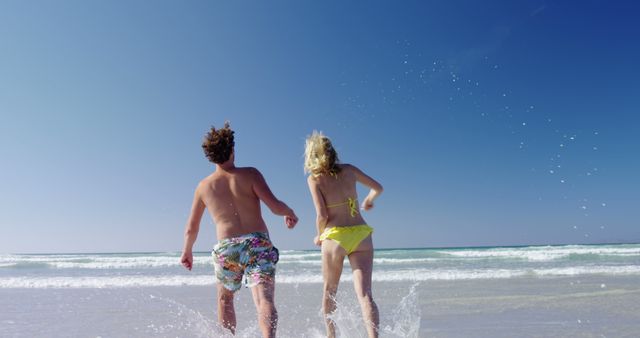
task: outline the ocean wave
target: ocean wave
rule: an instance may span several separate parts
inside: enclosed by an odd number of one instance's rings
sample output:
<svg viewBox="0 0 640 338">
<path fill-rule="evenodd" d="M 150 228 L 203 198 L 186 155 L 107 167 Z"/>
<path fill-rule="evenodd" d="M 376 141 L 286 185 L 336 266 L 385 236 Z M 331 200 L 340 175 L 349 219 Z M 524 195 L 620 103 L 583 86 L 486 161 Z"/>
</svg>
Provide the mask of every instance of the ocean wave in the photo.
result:
<svg viewBox="0 0 640 338">
<path fill-rule="evenodd" d="M 443 264 L 458 267 L 462 264 L 474 266 L 476 261 L 483 261 L 483 265 L 491 265 L 495 267 L 521 262 L 539 263 L 558 262 L 564 265 L 582 265 L 590 262 L 597 265 L 614 265 L 637 264 L 640 260 L 640 245 L 597 246 L 572 245 L 568 246 L 549 246 L 510 248 L 432 249 L 396 250 L 376 250 L 374 261 L 380 268 L 385 269 L 399 265 L 427 266 L 432 263 L 441 269 Z M 0 255 L 0 269 L 7 270 L 34 269 L 91 269 L 96 270 L 123 269 L 180 269 L 179 253 L 122 254 L 77 254 L 55 255 Z M 287 266 L 321 266 L 321 252 L 309 251 L 281 250 L 280 265 Z M 198 252 L 194 257 L 194 266 L 211 268 L 213 264 L 210 254 Z"/>
<path fill-rule="evenodd" d="M 609 276 L 632 275 L 640 275 L 640 266 L 634 265 L 625 266 L 582 266 L 559 268 L 533 269 L 432 269 L 398 270 L 373 273 L 373 282 L 412 282 L 442 280 L 504 279 L 526 277 L 560 277 L 590 275 L 605 275 Z M 0 288 L 126 288 L 130 287 L 187 286 L 198 286 L 213 285 L 215 281 L 214 275 L 171 275 L 163 276 L 119 275 L 117 276 L 89 276 L 73 277 L 67 276 L 45 277 L 11 277 L 0 279 Z M 277 283 L 290 284 L 322 283 L 322 277 L 320 273 L 295 273 L 287 274 L 279 273 L 276 278 Z M 352 274 L 345 273 L 341 279 L 346 282 L 352 280 Z"/>
<path fill-rule="evenodd" d="M 146 256 L 130 257 L 117 257 L 85 256 L 53 257 L 49 256 L 47 257 L 21 257 L 17 259 L 0 261 L 0 268 L 43 268 L 66 269 L 122 269 L 145 268 L 157 268 L 180 267 L 179 257 Z M 194 259 L 194 265 L 212 265 L 210 257 L 202 256 L 196 256 Z"/>
<path fill-rule="evenodd" d="M 437 252 L 450 257 L 463 258 L 488 259 L 513 259 L 531 261 L 553 261 L 561 259 L 579 259 L 585 256 L 592 258 L 603 257 L 614 257 L 627 258 L 636 256 L 640 259 L 640 247 L 605 247 L 583 246 L 565 246 L 561 247 L 549 246 L 543 247 L 507 248 L 476 249 L 472 250 L 467 249 L 461 250 L 442 250 Z"/>
<path fill-rule="evenodd" d="M 280 258 L 286 260 L 299 260 L 316 259 L 320 259 L 321 257 L 321 253 L 319 252 L 314 252 L 295 254 L 297 253 L 291 253 L 291 251 L 281 251 L 280 254 Z"/>
<path fill-rule="evenodd" d="M 147 269 L 170 268 L 180 268 L 181 264 L 178 257 L 94 257 L 90 259 L 81 259 L 77 258 L 54 259 L 28 258 L 19 259 L 12 262 L 0 262 L 0 268 L 23 269 L 100 269 L 106 270 L 113 269 Z M 321 261 L 319 257 L 315 260 L 294 260 L 281 256 L 279 264 L 291 264 L 312 265 L 317 266 L 321 265 Z M 194 256 L 194 266 L 207 267 L 213 267 L 213 262 L 211 256 Z"/>
<path fill-rule="evenodd" d="M 0 263 L 0 268 L 25 269 L 92 269 L 96 270 L 123 269 L 142 269 L 175 268 L 181 267 L 180 263 L 176 258 L 159 260 L 155 259 L 139 260 L 99 260 L 87 262 L 64 261 L 44 262 L 38 262 L 24 261 L 13 263 Z M 374 264 L 385 265 L 419 264 L 430 262 L 439 261 L 439 259 L 431 258 L 407 258 L 403 259 L 391 258 L 374 258 Z M 320 266 L 322 263 L 320 259 L 312 260 L 287 260 L 281 258 L 278 265 L 295 265 Z M 199 257 L 194 259 L 194 266 L 207 267 L 212 269 L 213 265 L 211 257 Z"/>
</svg>

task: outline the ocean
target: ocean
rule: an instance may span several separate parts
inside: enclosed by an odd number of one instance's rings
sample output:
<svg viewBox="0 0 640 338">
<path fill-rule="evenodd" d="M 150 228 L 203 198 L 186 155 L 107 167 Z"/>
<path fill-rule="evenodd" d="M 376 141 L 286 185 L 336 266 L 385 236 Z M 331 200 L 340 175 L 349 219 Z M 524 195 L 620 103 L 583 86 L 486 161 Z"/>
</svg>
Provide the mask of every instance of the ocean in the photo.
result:
<svg viewBox="0 0 640 338">
<path fill-rule="evenodd" d="M 583 336 L 587 337 L 640 336 L 640 244 L 618 244 L 614 245 L 577 245 L 467 248 L 382 249 L 375 251 L 373 280 L 374 298 L 381 310 L 381 337 L 446 337 Z M 150 253 L 50 254 L 0 254 L 0 337 L 220 337 L 228 335 L 216 325 L 215 283 L 210 252 L 196 253 L 193 271 L 187 271 L 179 263 L 180 252 Z M 278 337 L 323 337 L 324 329 L 320 308 L 321 284 L 321 257 L 319 251 L 281 250 L 276 279 L 276 304 L 279 314 Z M 352 289 L 350 268 L 345 264 L 335 317 L 341 337 L 365 337 L 359 308 Z M 256 337 L 258 333 L 250 291 L 243 288 L 237 294 L 238 337 Z"/>
</svg>

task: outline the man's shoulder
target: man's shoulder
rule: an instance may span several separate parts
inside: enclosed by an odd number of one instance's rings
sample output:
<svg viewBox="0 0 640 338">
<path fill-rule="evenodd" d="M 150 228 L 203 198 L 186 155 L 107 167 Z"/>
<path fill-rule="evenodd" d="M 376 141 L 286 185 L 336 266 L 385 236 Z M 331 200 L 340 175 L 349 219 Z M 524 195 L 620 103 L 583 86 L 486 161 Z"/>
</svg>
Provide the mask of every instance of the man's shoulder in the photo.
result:
<svg viewBox="0 0 640 338">
<path fill-rule="evenodd" d="M 257 168 L 253 167 L 237 167 L 236 169 L 238 173 L 243 174 L 249 175 L 253 175 L 260 174 L 260 172 Z"/>
<path fill-rule="evenodd" d="M 212 174 L 200 180 L 196 188 L 198 190 L 199 190 L 210 185 L 215 179 Z"/>
<path fill-rule="evenodd" d="M 261 172 L 256 168 L 254 167 L 238 167 L 240 168 L 236 168 L 236 170 L 235 174 L 242 178 L 246 180 L 252 180 L 250 181 L 260 180 L 262 176 Z"/>
</svg>

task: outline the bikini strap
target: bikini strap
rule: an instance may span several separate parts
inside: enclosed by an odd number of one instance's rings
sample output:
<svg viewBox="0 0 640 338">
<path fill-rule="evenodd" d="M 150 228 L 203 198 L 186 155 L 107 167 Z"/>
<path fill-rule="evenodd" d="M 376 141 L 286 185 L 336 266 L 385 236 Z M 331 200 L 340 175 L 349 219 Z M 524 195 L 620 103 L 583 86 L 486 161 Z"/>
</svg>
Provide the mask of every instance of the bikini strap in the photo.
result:
<svg viewBox="0 0 640 338">
<path fill-rule="evenodd" d="M 349 197 L 347 200 L 351 217 L 355 217 L 358 213 L 358 208 L 356 199 Z"/>
<path fill-rule="evenodd" d="M 353 198 L 349 197 L 348 197 L 346 201 L 344 202 L 328 205 L 327 204 L 327 208 L 330 208 L 339 206 L 344 205 L 348 205 L 349 210 L 351 217 L 354 217 L 359 213 L 358 210 L 357 200 Z"/>
</svg>

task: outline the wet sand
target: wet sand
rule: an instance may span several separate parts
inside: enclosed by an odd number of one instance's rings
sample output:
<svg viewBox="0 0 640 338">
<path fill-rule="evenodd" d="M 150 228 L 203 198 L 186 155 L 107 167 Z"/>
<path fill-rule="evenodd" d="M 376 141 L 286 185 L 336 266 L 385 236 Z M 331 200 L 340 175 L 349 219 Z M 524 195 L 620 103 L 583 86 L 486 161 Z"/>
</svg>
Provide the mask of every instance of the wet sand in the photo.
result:
<svg viewBox="0 0 640 338">
<path fill-rule="evenodd" d="M 640 337 L 640 276 L 606 276 L 592 275 L 573 278 L 564 277 L 422 282 L 418 284 L 406 282 L 374 282 L 374 296 L 380 309 L 382 337 Z M 50 289 L 0 289 L 3 306 L 0 312 L 0 337 L 119 337 L 142 336 L 167 337 L 219 337 L 225 334 L 216 327 L 215 289 L 210 286 L 167 287 Z M 324 331 L 320 310 L 321 285 L 316 283 L 290 284 L 277 285 L 276 301 L 280 318 L 278 337 L 321 337 Z M 350 283 L 343 283 L 338 294 L 339 308 L 336 318 L 343 337 L 365 337 L 358 306 Z M 244 289 L 237 294 L 238 337 L 255 337 L 258 333 L 250 290 Z"/>
</svg>

